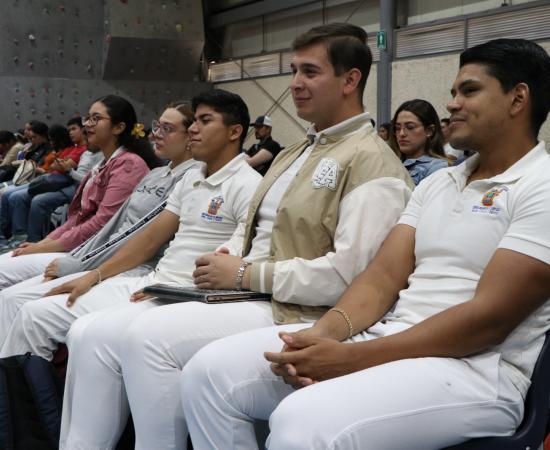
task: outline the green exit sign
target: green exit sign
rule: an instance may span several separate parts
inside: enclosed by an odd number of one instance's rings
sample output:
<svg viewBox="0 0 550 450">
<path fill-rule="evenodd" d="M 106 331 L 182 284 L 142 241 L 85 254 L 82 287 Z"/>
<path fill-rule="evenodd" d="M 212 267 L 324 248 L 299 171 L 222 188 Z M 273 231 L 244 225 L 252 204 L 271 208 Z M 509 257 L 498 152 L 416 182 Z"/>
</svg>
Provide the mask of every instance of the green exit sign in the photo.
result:
<svg viewBox="0 0 550 450">
<path fill-rule="evenodd" d="M 381 50 L 386 50 L 387 46 L 387 41 L 386 32 L 383 30 L 377 32 L 376 36 L 377 48 Z"/>
</svg>

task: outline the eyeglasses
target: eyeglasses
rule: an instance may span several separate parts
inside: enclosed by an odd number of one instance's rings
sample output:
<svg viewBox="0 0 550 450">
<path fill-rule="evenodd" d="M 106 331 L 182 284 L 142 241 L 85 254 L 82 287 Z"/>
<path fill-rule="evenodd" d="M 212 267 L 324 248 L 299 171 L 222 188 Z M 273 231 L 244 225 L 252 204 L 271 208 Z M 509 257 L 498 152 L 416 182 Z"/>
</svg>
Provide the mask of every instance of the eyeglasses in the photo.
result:
<svg viewBox="0 0 550 450">
<path fill-rule="evenodd" d="M 89 125 L 87 126 L 95 127 L 100 120 L 111 120 L 111 118 L 102 116 L 98 114 L 93 114 L 95 115 L 86 116 L 82 118 L 82 125 L 84 126 Z"/>
<path fill-rule="evenodd" d="M 153 120 L 151 126 L 152 131 L 154 134 L 158 134 L 159 136 L 164 137 L 171 133 L 172 133 L 178 130 L 173 126 L 169 124 L 165 123 L 163 123 L 157 120 Z"/>
<path fill-rule="evenodd" d="M 405 126 L 398 125 L 394 125 L 393 129 L 393 133 L 397 135 L 398 134 L 402 131 L 406 132 L 407 133 L 411 132 L 417 129 L 418 128 L 423 126 L 422 124 L 418 124 L 413 122 L 408 122 L 403 125 Z"/>
</svg>

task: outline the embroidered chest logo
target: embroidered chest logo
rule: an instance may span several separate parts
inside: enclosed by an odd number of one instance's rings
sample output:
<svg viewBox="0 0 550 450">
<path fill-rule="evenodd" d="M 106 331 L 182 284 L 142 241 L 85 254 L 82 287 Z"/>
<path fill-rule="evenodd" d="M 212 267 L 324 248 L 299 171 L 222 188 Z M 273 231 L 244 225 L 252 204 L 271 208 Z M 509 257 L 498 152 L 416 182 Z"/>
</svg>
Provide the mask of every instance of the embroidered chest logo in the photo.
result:
<svg viewBox="0 0 550 450">
<path fill-rule="evenodd" d="M 223 196 L 219 195 L 211 199 L 208 207 L 207 212 L 203 212 L 201 215 L 201 219 L 211 222 L 222 222 L 223 217 L 218 215 L 218 212 L 224 202 Z"/>
<path fill-rule="evenodd" d="M 339 164 L 336 160 L 329 158 L 323 158 L 319 163 L 315 170 L 311 180 L 312 186 L 315 188 L 320 188 L 324 187 L 328 188 L 332 190 L 336 190 L 339 168 Z"/>
<path fill-rule="evenodd" d="M 494 206 L 494 202 L 497 197 L 503 193 L 509 190 L 507 186 L 500 186 L 492 189 L 486 192 L 483 196 L 481 200 L 481 205 L 474 205 L 472 208 L 472 212 L 477 213 L 481 213 L 486 214 L 495 215 L 500 213 L 501 209 L 500 207 Z"/>
<path fill-rule="evenodd" d="M 485 193 L 481 201 L 482 205 L 487 206 L 493 206 L 493 203 L 496 198 L 497 197 L 503 192 L 507 192 L 508 188 L 504 186 L 496 188 L 494 188 Z"/>
</svg>

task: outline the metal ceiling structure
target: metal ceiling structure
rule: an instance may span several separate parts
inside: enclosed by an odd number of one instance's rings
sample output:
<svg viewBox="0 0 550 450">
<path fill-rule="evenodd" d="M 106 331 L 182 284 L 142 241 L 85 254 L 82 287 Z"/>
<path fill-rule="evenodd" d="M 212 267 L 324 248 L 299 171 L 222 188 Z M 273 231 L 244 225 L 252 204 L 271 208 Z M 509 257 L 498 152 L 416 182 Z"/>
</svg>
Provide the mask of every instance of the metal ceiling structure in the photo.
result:
<svg viewBox="0 0 550 450">
<path fill-rule="evenodd" d="M 257 1 L 229 0 L 204 0 L 204 4 L 208 4 L 209 11 L 205 21 L 207 27 L 212 28 L 217 28 L 261 16 L 317 2 L 317 0 L 261 0 Z"/>
</svg>

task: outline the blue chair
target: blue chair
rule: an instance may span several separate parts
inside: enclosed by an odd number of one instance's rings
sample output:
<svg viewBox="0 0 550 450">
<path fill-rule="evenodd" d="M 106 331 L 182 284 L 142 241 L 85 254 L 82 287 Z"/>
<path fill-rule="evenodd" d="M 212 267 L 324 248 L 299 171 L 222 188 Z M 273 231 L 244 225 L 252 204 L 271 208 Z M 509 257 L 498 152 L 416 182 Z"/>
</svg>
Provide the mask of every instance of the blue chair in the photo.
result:
<svg viewBox="0 0 550 450">
<path fill-rule="evenodd" d="M 506 437 L 493 437 L 474 439 L 452 447 L 448 447 L 443 450 L 533 450 L 542 449 L 544 440 L 547 434 L 549 421 L 550 377 L 550 330 L 546 334 L 546 338 L 532 375 L 530 388 L 527 395 L 523 420 L 514 435 Z"/>
</svg>

